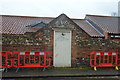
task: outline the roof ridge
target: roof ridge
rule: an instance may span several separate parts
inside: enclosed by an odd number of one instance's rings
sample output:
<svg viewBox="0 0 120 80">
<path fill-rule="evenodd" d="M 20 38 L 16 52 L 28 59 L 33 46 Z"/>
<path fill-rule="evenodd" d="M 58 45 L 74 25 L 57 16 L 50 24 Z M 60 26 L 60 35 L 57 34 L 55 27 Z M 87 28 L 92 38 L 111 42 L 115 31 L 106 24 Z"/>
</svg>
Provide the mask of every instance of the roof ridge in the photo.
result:
<svg viewBox="0 0 120 80">
<path fill-rule="evenodd" d="M 86 20 L 84 19 L 74 18 L 70 18 L 70 19 L 75 20 Z"/>
<path fill-rule="evenodd" d="M 57 17 L 45 17 L 33 16 L 28 16 L 16 15 L 0 15 L 1 16 L 14 17 L 19 17 L 32 18 L 40 18 L 51 19 L 55 19 Z M 76 20 L 81 20 L 83 19 L 75 18 L 71 18 L 69 19 Z"/>
<path fill-rule="evenodd" d="M 86 14 L 86 16 L 98 17 L 104 17 L 115 18 L 120 18 L 119 16 L 109 16 L 97 15 Z"/>
<path fill-rule="evenodd" d="M 32 18 L 43 18 L 54 19 L 56 17 L 44 17 L 32 16 L 27 16 L 15 15 L 0 15 L 1 16 L 14 17 L 19 17 Z"/>
</svg>

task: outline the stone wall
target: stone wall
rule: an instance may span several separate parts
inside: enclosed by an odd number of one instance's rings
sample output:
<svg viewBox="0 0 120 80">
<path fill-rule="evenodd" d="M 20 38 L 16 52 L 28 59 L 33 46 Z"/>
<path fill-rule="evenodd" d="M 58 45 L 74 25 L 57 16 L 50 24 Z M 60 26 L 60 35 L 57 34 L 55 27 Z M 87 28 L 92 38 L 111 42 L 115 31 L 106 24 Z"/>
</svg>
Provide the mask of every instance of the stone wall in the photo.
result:
<svg viewBox="0 0 120 80">
<path fill-rule="evenodd" d="M 42 44 L 42 40 L 39 40 L 39 41 L 35 39 L 32 37 L 31 37 L 24 35 L 17 35 L 7 34 L 3 34 L 2 37 L 2 47 L 3 51 L 12 51 L 10 52 L 19 51 L 26 51 L 33 50 L 31 51 L 36 50 L 43 50 L 43 46 L 42 48 L 40 47 L 44 45 Z"/>
<path fill-rule="evenodd" d="M 89 66 L 89 59 L 90 53 L 95 51 L 98 52 L 104 52 L 102 51 L 111 52 L 120 52 L 120 39 L 110 39 L 100 38 L 98 37 L 94 38 L 90 37 L 87 33 L 78 26 L 71 20 L 67 17 L 63 15 L 64 16 L 60 17 L 57 18 L 49 24 L 46 27 L 42 28 L 36 32 L 32 33 L 27 33 L 23 35 L 17 35 L 7 34 L 3 34 L 2 39 L 2 46 L 3 51 L 9 51 L 13 52 L 18 51 L 47 51 L 51 52 L 51 56 L 53 56 L 53 46 L 54 40 L 53 27 L 59 27 L 70 28 L 72 31 L 72 67 L 80 67 Z"/>
<path fill-rule="evenodd" d="M 89 66 L 89 61 L 90 53 L 93 52 L 120 52 L 120 44 L 119 46 L 120 42 L 120 39 L 119 41 L 108 39 L 105 40 L 104 38 L 91 38 L 87 39 L 82 39 L 78 41 L 77 42 L 76 48 L 77 46 L 76 51 L 76 53 L 73 53 L 72 60 L 72 64 L 75 66 L 73 67 L 79 66 L 77 67 L 83 66 L 81 67 L 88 66 Z M 80 44 L 82 45 L 79 45 Z M 77 65 L 74 65 L 75 64 Z"/>
<path fill-rule="evenodd" d="M 104 52 L 102 51 L 111 52 L 120 52 L 120 39 L 112 39 L 96 38 L 92 38 L 85 33 L 85 32 L 78 28 L 75 28 L 72 32 L 72 67 L 80 67 L 89 66 L 89 59 L 90 53 L 95 51 L 98 52 Z M 53 30 L 52 30 L 48 28 L 40 30 L 38 32 L 34 33 L 31 35 L 30 36 L 26 35 L 17 35 L 3 34 L 2 40 L 3 48 L 2 46 L 3 51 L 9 51 L 13 52 L 18 51 L 47 51 L 51 52 L 51 56 L 53 56 Z"/>
<path fill-rule="evenodd" d="M 78 65 L 78 67 L 82 66 L 83 67 L 88 65 L 89 67 L 89 61 L 90 53 L 93 52 L 120 52 L 120 39 L 115 39 L 117 38 L 111 39 L 113 38 L 105 39 L 104 37 L 102 38 L 98 37 L 94 38 L 91 37 L 81 29 L 79 27 L 75 27 L 72 32 L 72 63 L 73 67 L 77 67 Z"/>
</svg>

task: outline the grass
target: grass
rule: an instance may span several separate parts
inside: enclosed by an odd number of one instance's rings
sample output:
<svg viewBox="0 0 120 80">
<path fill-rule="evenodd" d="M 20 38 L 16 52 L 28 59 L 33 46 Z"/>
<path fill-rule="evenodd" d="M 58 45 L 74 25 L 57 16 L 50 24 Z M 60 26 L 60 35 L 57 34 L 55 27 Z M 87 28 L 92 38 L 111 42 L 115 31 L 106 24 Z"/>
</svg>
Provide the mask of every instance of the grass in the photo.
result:
<svg viewBox="0 0 120 80">
<path fill-rule="evenodd" d="M 53 67 L 47 67 L 46 70 L 65 70 L 63 71 L 72 70 L 94 70 L 93 67 L 80 67 L 74 68 L 68 67 L 70 68 L 66 67 L 63 68 L 63 67 L 58 68 L 51 66 Z M 43 68 L 20 68 L 21 72 L 22 71 L 26 70 L 24 71 L 35 70 L 41 70 L 42 72 Z M 97 67 L 97 70 L 115 70 L 115 68 L 113 67 Z M 10 69 L 9 70 L 9 71 L 14 70 L 15 72 L 16 68 L 12 68 Z"/>
<path fill-rule="evenodd" d="M 69 68 L 71 67 L 67 68 L 68 67 L 60 68 L 54 68 L 56 67 L 52 68 L 52 70 L 92 70 L 92 68 L 88 67 L 90 68 L 86 67 L 88 68 L 79 68 L 81 67 L 75 68 Z"/>
</svg>

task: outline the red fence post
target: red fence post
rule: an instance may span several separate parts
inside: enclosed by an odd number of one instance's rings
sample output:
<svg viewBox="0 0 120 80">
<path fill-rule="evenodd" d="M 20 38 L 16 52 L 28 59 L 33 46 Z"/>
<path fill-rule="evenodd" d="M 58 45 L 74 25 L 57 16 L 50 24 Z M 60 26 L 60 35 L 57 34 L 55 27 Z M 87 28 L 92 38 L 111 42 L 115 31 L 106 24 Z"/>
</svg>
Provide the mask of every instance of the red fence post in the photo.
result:
<svg viewBox="0 0 120 80">
<path fill-rule="evenodd" d="M 0 68 L 5 68 L 6 70 L 7 73 L 7 68 L 13 67 L 12 66 L 12 52 L 6 51 L 0 51 Z"/>
</svg>

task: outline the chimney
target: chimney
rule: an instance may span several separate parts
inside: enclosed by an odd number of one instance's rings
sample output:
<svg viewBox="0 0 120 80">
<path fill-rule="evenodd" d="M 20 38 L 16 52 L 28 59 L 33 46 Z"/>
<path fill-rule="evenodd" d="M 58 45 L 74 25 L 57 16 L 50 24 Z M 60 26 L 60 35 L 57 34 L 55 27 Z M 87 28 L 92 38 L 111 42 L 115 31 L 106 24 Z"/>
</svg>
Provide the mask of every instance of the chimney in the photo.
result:
<svg viewBox="0 0 120 80">
<path fill-rule="evenodd" d="M 105 39 L 108 39 L 109 35 L 108 37 L 108 32 L 104 32 Z"/>
</svg>

